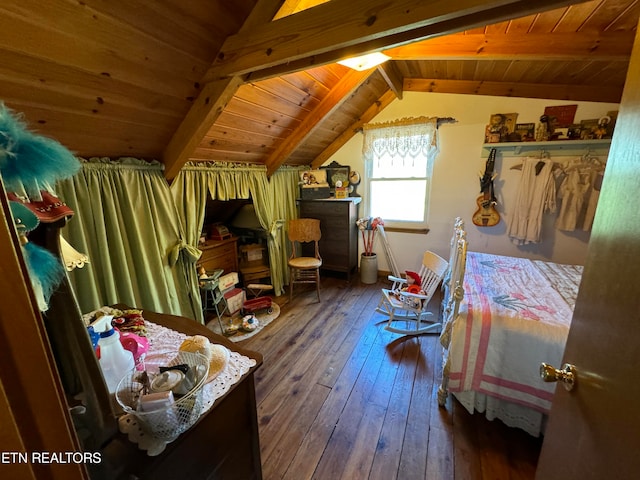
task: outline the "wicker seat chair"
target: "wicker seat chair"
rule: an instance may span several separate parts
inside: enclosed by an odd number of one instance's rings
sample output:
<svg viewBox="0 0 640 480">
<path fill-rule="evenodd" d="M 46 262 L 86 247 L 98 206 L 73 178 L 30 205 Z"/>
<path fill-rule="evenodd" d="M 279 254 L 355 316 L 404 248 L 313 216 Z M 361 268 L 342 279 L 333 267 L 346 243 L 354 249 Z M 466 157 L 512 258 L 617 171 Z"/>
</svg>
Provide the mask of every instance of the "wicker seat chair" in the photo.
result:
<svg viewBox="0 0 640 480">
<path fill-rule="evenodd" d="M 291 243 L 292 252 L 288 262 L 290 269 L 290 302 L 292 299 L 294 284 L 299 283 L 315 284 L 318 301 L 320 302 L 320 279 L 319 270 L 322 265 L 322 259 L 319 253 L 318 243 L 321 237 L 320 220 L 305 218 L 290 220 L 288 224 L 288 237 Z M 313 254 L 308 256 L 299 256 L 304 244 L 313 244 Z"/>
</svg>

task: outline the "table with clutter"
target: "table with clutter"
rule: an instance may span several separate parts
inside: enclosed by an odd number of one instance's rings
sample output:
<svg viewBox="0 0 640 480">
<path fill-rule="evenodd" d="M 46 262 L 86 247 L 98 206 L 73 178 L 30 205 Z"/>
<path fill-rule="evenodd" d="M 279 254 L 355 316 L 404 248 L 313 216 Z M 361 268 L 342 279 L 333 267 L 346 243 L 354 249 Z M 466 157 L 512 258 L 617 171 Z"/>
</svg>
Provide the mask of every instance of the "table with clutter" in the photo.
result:
<svg viewBox="0 0 640 480">
<path fill-rule="evenodd" d="M 261 468 L 254 381 L 253 374 L 262 362 L 262 356 L 258 353 L 242 349 L 226 338 L 216 334 L 204 326 L 190 319 L 132 308 L 125 305 L 115 305 L 111 307 L 101 307 L 99 315 L 127 312 L 134 320 L 120 335 L 143 330 L 139 347 L 142 355 L 134 356 L 138 362 L 144 362 L 144 358 L 161 358 L 165 354 L 167 363 L 179 351 L 202 353 L 203 342 L 209 350 L 216 352 L 217 362 L 212 359 L 207 372 L 207 378 L 202 379 L 200 413 L 195 424 L 172 439 L 154 436 L 135 413 L 121 409 L 122 405 L 115 402 L 116 410 L 120 407 L 118 422 L 120 432 L 102 453 L 124 479 L 133 475 L 137 478 L 200 478 L 214 472 L 228 478 L 261 478 Z"/>
</svg>

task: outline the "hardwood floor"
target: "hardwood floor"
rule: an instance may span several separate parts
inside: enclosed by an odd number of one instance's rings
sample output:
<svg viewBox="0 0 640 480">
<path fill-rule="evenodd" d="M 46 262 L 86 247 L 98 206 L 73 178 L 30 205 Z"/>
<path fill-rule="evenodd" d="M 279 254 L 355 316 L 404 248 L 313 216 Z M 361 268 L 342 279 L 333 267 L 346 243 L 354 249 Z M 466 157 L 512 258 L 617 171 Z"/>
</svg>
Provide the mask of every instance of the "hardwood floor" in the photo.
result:
<svg viewBox="0 0 640 480">
<path fill-rule="evenodd" d="M 541 442 L 519 430 L 508 428 L 498 421 L 490 422 L 480 415 L 470 415 L 450 397 L 445 410 L 438 407 L 436 394 L 441 375 L 441 351 L 437 335 L 404 337 L 383 330 L 383 316 L 374 311 L 386 281 L 380 280 L 377 285 L 362 285 L 356 276 L 350 283 L 340 278 L 322 277 L 321 303 L 316 302 L 315 291 L 298 286 L 291 304 L 286 296 L 276 299 L 281 306 L 281 316 L 256 336 L 242 342 L 241 346 L 263 353 L 264 363 L 255 376 L 263 472 L 264 479 L 318 480 L 355 479 L 405 480 L 424 479 L 533 479 Z"/>
</svg>

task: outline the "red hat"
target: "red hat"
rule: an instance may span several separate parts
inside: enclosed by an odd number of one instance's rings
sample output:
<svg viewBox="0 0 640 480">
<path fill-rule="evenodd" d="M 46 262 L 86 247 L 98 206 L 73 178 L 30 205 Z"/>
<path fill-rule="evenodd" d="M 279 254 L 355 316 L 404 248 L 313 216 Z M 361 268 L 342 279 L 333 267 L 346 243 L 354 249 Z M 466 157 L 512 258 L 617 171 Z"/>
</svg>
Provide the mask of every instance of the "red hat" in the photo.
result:
<svg viewBox="0 0 640 480">
<path fill-rule="evenodd" d="M 9 192 L 6 194 L 9 200 L 21 203 L 31 210 L 38 218 L 41 222 L 48 223 L 53 223 L 63 218 L 73 216 L 74 214 L 73 210 L 67 206 L 64 202 L 47 191 L 43 190 L 41 193 L 42 200 L 26 202 L 13 193 Z"/>
</svg>

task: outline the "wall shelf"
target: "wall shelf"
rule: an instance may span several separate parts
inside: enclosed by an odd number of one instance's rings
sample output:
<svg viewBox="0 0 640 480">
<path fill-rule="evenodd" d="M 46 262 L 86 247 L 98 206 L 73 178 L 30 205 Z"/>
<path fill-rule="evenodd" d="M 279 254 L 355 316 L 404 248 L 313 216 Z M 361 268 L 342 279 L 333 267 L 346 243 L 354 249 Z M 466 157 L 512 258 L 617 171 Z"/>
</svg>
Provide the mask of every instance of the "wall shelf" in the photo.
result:
<svg viewBox="0 0 640 480">
<path fill-rule="evenodd" d="M 568 140 L 533 142 L 516 142 L 483 144 L 482 153 L 482 158 L 487 158 L 492 148 L 495 148 L 503 156 L 537 156 L 546 152 L 553 156 L 554 154 L 564 156 L 583 155 L 587 153 L 595 155 L 608 155 L 611 139 L 597 139 L 595 140 Z"/>
</svg>

